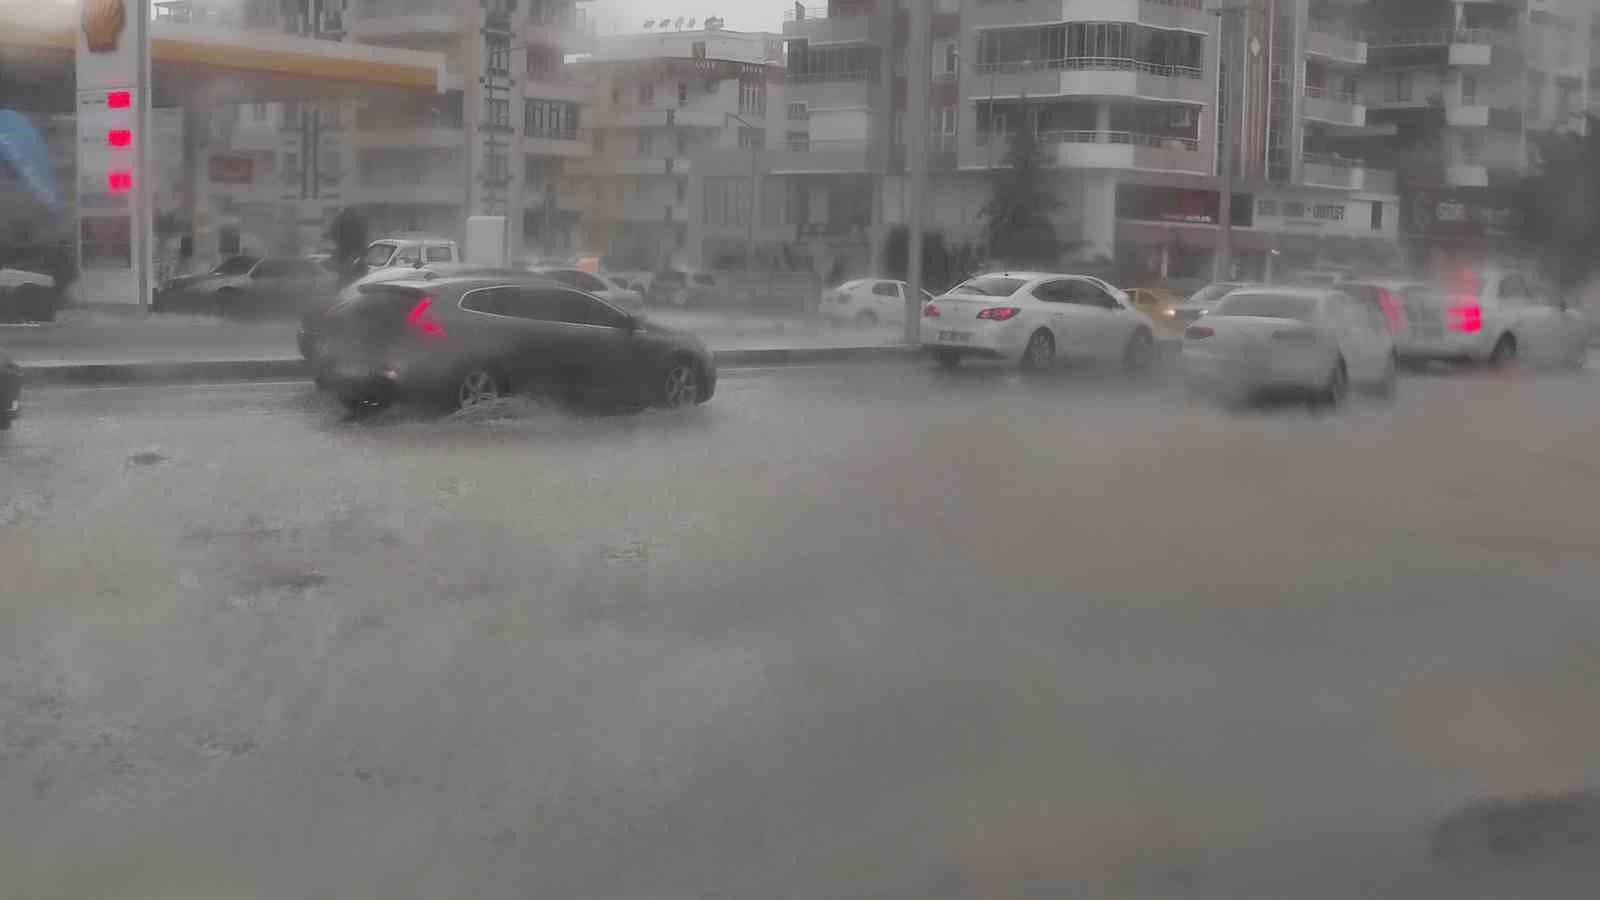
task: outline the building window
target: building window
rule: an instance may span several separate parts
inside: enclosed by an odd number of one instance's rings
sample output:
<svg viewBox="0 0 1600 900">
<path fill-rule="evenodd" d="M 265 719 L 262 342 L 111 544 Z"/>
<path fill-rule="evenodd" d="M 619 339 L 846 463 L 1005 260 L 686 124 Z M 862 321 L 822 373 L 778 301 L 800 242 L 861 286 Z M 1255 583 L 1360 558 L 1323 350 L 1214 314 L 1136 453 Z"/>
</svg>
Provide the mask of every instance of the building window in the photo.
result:
<svg viewBox="0 0 1600 900">
<path fill-rule="evenodd" d="M 689 147 L 689 141 L 687 132 L 680 130 L 676 133 L 677 156 L 687 156 Z"/>
<path fill-rule="evenodd" d="M 1412 72 L 1401 71 L 1392 73 L 1385 79 L 1385 100 L 1389 102 L 1409 102 L 1412 98 Z"/>
<path fill-rule="evenodd" d="M 683 82 L 679 82 L 677 86 L 677 105 L 681 107 L 688 105 L 689 92 L 687 83 Z"/>
<path fill-rule="evenodd" d="M 638 155 L 642 157 L 646 157 L 650 155 L 652 151 L 652 142 L 650 132 L 641 130 L 638 135 Z"/>
<path fill-rule="evenodd" d="M 809 132 L 801 131 L 790 131 L 786 133 L 785 142 L 787 149 L 794 152 L 805 152 L 809 150 L 810 146 L 810 137 Z"/>
<path fill-rule="evenodd" d="M 639 106 L 644 107 L 654 106 L 655 98 L 654 83 L 639 83 L 637 93 Z"/>
<path fill-rule="evenodd" d="M 706 225 L 721 226 L 740 226 L 746 224 L 748 217 L 750 178 L 743 176 L 708 176 L 703 179 L 703 195 L 702 220 Z"/>
<path fill-rule="evenodd" d="M 538 157 L 525 157 L 524 184 L 529 187 L 542 189 L 545 178 L 544 160 Z"/>
<path fill-rule="evenodd" d="M 1373 202 L 1371 205 L 1370 224 L 1372 230 L 1381 230 L 1383 226 L 1384 210 L 1384 202 Z"/>
<path fill-rule="evenodd" d="M 527 135 L 562 140 L 577 140 L 578 106 L 573 103 L 532 98 L 525 101 L 525 131 Z"/>
<path fill-rule="evenodd" d="M 509 37 L 503 36 L 490 36 L 486 38 L 487 56 L 487 70 L 490 75 L 509 76 L 511 54 Z"/>
<path fill-rule="evenodd" d="M 760 116 L 765 114 L 765 96 L 764 83 L 758 79 L 740 79 L 739 109 L 740 113 Z"/>
<path fill-rule="evenodd" d="M 1529 73 L 1528 80 L 1527 114 L 1529 118 L 1536 121 L 1542 119 L 1544 115 L 1543 93 L 1544 81 L 1537 73 Z"/>
<path fill-rule="evenodd" d="M 294 184 L 300 180 L 300 158 L 298 152 L 284 152 L 282 175 L 284 184 Z"/>
<path fill-rule="evenodd" d="M 680 178 L 675 180 L 676 190 L 676 201 L 681 204 L 686 201 L 687 187 L 687 183 L 686 179 Z"/>
<path fill-rule="evenodd" d="M 692 58 L 696 60 L 703 60 L 707 58 L 707 49 L 705 41 L 696 41 L 692 43 Z"/>
<path fill-rule="evenodd" d="M 798 102 L 787 104 L 787 119 L 790 121 L 809 121 L 809 110 L 807 102 Z"/>
<path fill-rule="evenodd" d="M 740 149 L 756 149 L 762 147 L 764 143 L 761 136 L 761 130 L 747 127 L 741 127 L 739 131 L 738 140 Z"/>
<path fill-rule="evenodd" d="M 1477 101 L 1477 82 L 1475 74 L 1469 72 L 1462 75 L 1461 88 L 1461 101 L 1463 105 L 1476 105 Z"/>
<path fill-rule="evenodd" d="M 1464 131 L 1461 135 L 1461 156 L 1463 165 L 1479 165 L 1481 160 L 1481 143 L 1478 135 Z"/>
<path fill-rule="evenodd" d="M 485 179 L 494 182 L 508 181 L 510 177 L 507 157 L 504 153 L 496 152 L 487 152 L 484 157 L 485 167 Z"/>
</svg>

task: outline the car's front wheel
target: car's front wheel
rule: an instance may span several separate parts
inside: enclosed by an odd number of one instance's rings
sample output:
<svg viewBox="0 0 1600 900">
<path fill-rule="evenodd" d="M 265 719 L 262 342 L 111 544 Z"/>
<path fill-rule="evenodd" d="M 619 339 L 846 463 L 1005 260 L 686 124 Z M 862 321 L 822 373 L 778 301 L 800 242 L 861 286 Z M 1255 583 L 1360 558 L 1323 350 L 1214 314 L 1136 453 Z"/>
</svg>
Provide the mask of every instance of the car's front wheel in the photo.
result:
<svg viewBox="0 0 1600 900">
<path fill-rule="evenodd" d="M 680 409 L 694 406 L 699 402 L 701 393 L 701 374 L 697 365 L 687 360 L 678 360 L 668 367 L 661 381 L 660 405 L 669 409 Z"/>
<path fill-rule="evenodd" d="M 1326 378 L 1324 385 L 1318 393 L 1317 399 L 1321 404 L 1331 408 L 1342 404 L 1348 391 L 1348 372 L 1345 362 L 1342 357 L 1336 360 Z"/>
<path fill-rule="evenodd" d="M 1155 352 L 1154 341 L 1150 332 L 1140 328 L 1131 336 L 1123 354 L 1122 366 L 1125 372 L 1131 375 L 1143 374 L 1149 370 L 1154 360 Z"/>
</svg>

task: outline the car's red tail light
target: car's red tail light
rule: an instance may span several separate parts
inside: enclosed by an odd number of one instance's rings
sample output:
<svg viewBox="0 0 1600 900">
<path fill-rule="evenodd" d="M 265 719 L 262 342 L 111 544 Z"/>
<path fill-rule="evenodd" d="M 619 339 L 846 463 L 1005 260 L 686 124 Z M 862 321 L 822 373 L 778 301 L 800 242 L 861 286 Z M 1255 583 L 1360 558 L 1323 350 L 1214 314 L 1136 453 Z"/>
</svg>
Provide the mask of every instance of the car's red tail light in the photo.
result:
<svg viewBox="0 0 1600 900">
<path fill-rule="evenodd" d="M 407 316 L 407 324 L 413 330 L 422 335 L 430 337 L 441 337 L 445 335 L 445 331 L 440 323 L 431 317 L 429 311 L 434 301 L 430 296 L 424 296 L 415 305 Z"/>
<path fill-rule="evenodd" d="M 923 318 L 938 318 L 941 314 L 939 308 L 934 304 L 930 302 L 923 307 L 922 314 Z"/>
<path fill-rule="evenodd" d="M 981 320 L 1006 321 L 1021 313 L 1021 309 L 1016 307 L 996 307 L 984 309 L 977 314 L 977 318 Z"/>
<path fill-rule="evenodd" d="M 1477 297 L 1467 297 L 1461 299 L 1448 310 L 1448 321 L 1450 330 L 1465 333 L 1476 333 L 1482 331 L 1482 309 Z"/>
<path fill-rule="evenodd" d="M 1186 339 L 1201 339 L 1208 338 L 1214 335 L 1214 330 L 1209 327 L 1196 325 L 1188 327 L 1183 334 Z"/>
</svg>

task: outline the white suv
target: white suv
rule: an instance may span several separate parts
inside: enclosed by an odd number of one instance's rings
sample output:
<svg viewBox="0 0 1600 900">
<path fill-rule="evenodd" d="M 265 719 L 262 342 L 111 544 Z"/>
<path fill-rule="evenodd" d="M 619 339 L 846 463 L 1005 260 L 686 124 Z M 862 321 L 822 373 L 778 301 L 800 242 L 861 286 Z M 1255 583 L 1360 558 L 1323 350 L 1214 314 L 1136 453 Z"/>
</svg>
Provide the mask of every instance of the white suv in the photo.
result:
<svg viewBox="0 0 1600 900">
<path fill-rule="evenodd" d="M 453 240 L 442 238 L 405 236 L 380 239 L 369 243 L 362 260 L 369 270 L 395 266 L 414 266 L 432 263 L 460 263 L 461 259 L 458 247 Z"/>
<path fill-rule="evenodd" d="M 1591 325 L 1581 310 L 1572 307 L 1553 290 L 1525 272 L 1495 267 L 1465 267 L 1424 287 L 1405 289 L 1400 296 L 1406 318 L 1397 340 L 1397 353 L 1407 361 L 1448 360 L 1503 367 L 1522 359 L 1538 365 L 1584 365 Z"/>
</svg>

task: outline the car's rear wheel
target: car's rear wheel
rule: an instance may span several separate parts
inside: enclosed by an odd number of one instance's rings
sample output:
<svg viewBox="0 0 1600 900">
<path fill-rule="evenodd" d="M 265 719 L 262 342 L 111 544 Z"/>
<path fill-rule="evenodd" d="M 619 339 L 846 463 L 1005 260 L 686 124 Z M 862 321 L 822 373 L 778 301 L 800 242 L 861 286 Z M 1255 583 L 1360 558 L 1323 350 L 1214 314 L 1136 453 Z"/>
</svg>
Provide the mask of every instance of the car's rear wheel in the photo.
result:
<svg viewBox="0 0 1600 900">
<path fill-rule="evenodd" d="M 951 349 L 936 348 L 932 352 L 932 356 L 939 366 L 946 369 L 954 369 L 960 366 L 961 360 L 961 355 L 958 351 Z"/>
<path fill-rule="evenodd" d="M 662 379 L 661 406 L 670 409 L 680 409 L 694 406 L 699 402 L 701 391 L 701 374 L 697 365 L 687 360 L 678 360 L 668 367 Z"/>
<path fill-rule="evenodd" d="M 1123 355 L 1123 368 L 1126 373 L 1135 375 L 1147 372 L 1154 361 L 1154 342 L 1151 333 L 1140 327 L 1130 338 Z"/>
<path fill-rule="evenodd" d="M 1518 346 L 1515 337 L 1509 334 L 1502 334 L 1496 342 L 1487 361 L 1488 369 L 1495 371 L 1507 371 L 1516 364 L 1518 355 Z"/>
<path fill-rule="evenodd" d="M 1399 363 L 1396 355 L 1392 354 L 1387 359 L 1384 370 L 1380 378 L 1373 386 L 1373 393 L 1382 398 L 1389 399 L 1393 398 L 1397 392 Z"/>
<path fill-rule="evenodd" d="M 454 399 L 455 409 L 464 410 L 490 404 L 499 400 L 505 394 L 506 386 L 503 379 L 490 369 L 485 367 L 473 367 L 464 372 L 457 381 Z"/>
<path fill-rule="evenodd" d="M 1021 367 L 1025 370 L 1037 370 L 1048 366 L 1054 359 L 1056 350 L 1053 337 L 1046 329 L 1038 329 L 1030 336 L 1023 352 L 1020 362 Z"/>
</svg>

